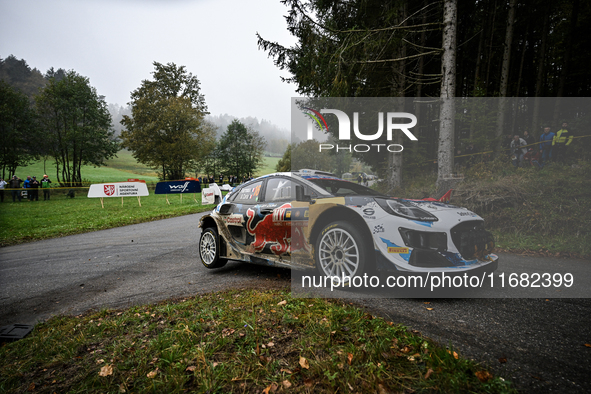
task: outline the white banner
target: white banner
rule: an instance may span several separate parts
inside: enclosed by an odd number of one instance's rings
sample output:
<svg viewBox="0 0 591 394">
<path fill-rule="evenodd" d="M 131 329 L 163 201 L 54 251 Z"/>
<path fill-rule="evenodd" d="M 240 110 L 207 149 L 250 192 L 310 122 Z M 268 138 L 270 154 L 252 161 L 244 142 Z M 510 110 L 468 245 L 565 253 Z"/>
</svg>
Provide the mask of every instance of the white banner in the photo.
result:
<svg viewBox="0 0 591 394">
<path fill-rule="evenodd" d="M 214 183 L 212 184 L 211 184 L 209 188 L 202 189 L 202 205 L 206 205 L 213 204 L 216 202 L 216 196 L 220 197 L 219 198 L 220 202 L 222 198 L 222 193 L 218 185 Z"/>
<path fill-rule="evenodd" d="M 91 184 L 87 197 L 93 198 L 114 197 L 123 197 L 146 196 L 150 195 L 146 184 L 142 182 L 118 182 L 114 183 Z"/>
</svg>

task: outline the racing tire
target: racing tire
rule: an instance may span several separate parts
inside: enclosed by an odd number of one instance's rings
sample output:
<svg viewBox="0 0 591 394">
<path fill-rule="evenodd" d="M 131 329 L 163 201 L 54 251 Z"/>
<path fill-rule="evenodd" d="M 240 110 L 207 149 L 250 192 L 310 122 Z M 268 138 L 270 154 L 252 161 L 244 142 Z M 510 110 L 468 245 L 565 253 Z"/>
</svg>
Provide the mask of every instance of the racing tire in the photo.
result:
<svg viewBox="0 0 591 394">
<path fill-rule="evenodd" d="M 370 256 L 367 246 L 367 241 L 360 231 L 351 224 L 343 221 L 335 221 L 324 226 L 320 232 L 315 245 L 315 256 L 316 267 L 320 274 L 326 276 L 331 277 L 336 276 L 340 278 L 360 276 L 364 274 L 368 266 L 368 259 Z"/>
<path fill-rule="evenodd" d="M 228 259 L 220 258 L 220 241 L 219 236 L 215 227 L 211 227 L 203 229 L 199 242 L 199 254 L 201 261 L 206 268 L 214 269 L 215 268 L 220 268 L 226 265 Z"/>
</svg>

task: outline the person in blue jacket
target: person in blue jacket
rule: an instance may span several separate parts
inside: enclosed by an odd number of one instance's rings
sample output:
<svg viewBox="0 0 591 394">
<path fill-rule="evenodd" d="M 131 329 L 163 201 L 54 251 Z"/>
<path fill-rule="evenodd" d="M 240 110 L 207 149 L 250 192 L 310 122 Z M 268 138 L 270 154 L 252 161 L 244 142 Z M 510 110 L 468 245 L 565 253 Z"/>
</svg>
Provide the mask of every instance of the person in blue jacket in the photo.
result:
<svg viewBox="0 0 591 394">
<path fill-rule="evenodd" d="M 31 176 L 27 176 L 26 180 L 23 183 L 23 188 L 26 189 L 30 189 L 31 187 L 31 183 L 32 181 Z M 27 190 L 27 197 L 28 201 L 32 201 L 32 192 L 29 190 Z"/>
<path fill-rule="evenodd" d="M 542 156 L 541 161 L 541 165 L 543 166 L 549 163 L 552 158 L 552 145 L 555 134 L 552 132 L 550 132 L 550 127 L 544 127 L 544 131 L 540 137 L 540 144 L 539 148 L 541 152 Z"/>
</svg>

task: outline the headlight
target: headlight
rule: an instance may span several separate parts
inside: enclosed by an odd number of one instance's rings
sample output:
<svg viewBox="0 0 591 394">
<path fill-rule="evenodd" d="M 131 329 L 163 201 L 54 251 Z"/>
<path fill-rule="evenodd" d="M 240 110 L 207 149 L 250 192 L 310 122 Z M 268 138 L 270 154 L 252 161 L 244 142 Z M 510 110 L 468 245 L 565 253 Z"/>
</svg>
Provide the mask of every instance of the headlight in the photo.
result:
<svg viewBox="0 0 591 394">
<path fill-rule="evenodd" d="M 391 199 L 375 198 L 375 200 L 382 209 L 391 214 L 413 220 L 422 221 L 438 221 L 438 218 L 408 201 L 404 200 Z"/>
</svg>

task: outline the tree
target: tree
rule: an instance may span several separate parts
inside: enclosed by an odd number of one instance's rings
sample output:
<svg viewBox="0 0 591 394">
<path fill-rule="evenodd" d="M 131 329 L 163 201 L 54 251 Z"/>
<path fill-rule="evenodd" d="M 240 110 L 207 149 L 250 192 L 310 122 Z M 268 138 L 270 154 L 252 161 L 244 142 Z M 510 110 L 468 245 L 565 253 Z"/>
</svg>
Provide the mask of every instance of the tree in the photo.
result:
<svg viewBox="0 0 591 394">
<path fill-rule="evenodd" d="M 36 155 L 34 142 L 37 138 L 37 129 L 35 121 L 35 114 L 31 107 L 27 96 L 13 88 L 4 81 L 0 81 L 0 164 L 2 172 L 2 178 L 10 177 L 15 173 L 17 167 L 27 165 Z"/>
<path fill-rule="evenodd" d="M 111 129 L 111 118 L 104 97 L 98 95 L 95 88 L 90 86 L 88 78 L 82 76 L 73 71 L 68 71 L 63 79 L 59 81 L 51 77 L 46 86 L 35 99 L 37 113 L 39 117 L 43 135 L 43 146 L 56 163 L 57 181 L 64 186 L 80 186 L 82 182 L 81 165 L 104 166 L 104 161 L 114 156 L 119 148 L 118 144 Z"/>
<path fill-rule="evenodd" d="M 419 59 L 424 56 L 439 54 L 442 50 L 419 45 L 405 45 L 415 38 L 415 31 L 438 28 L 439 22 L 409 23 L 409 2 L 405 0 L 380 1 L 376 0 L 358 0 L 347 2 L 332 0 L 314 0 L 305 3 L 299 0 L 283 0 L 290 8 L 287 18 L 288 30 L 299 39 L 298 45 L 288 48 L 258 36 L 259 47 L 268 52 L 279 68 L 287 70 L 294 76 L 284 80 L 296 84 L 298 93 L 308 96 L 331 97 L 403 97 L 410 86 L 424 83 Z M 357 158 L 377 169 L 388 181 L 390 188 L 400 186 L 402 178 L 402 153 L 386 153 L 386 161 L 384 155 L 352 154 Z M 432 6 L 422 6 L 418 9 L 413 9 L 413 15 Z M 339 171 L 345 167 L 346 160 L 342 160 Z M 352 138 L 351 142 L 363 142 Z M 329 133 L 338 130 L 334 127 Z"/>
<path fill-rule="evenodd" d="M 250 130 L 238 120 L 234 120 L 228 127 L 219 140 L 218 149 L 218 154 L 220 159 L 223 164 L 223 169 L 229 175 L 234 175 L 240 177 L 245 176 L 249 177 L 253 175 L 263 162 L 263 155 L 265 147 L 265 141 L 257 132 Z"/>
<path fill-rule="evenodd" d="M 316 140 L 306 140 L 294 146 L 291 152 L 291 162 L 292 170 L 295 171 L 302 169 L 311 169 L 332 172 L 335 166 L 334 155 L 327 154 L 319 151 L 319 142 Z"/>
<path fill-rule="evenodd" d="M 184 66 L 177 67 L 174 63 L 162 64 L 154 62 L 155 71 L 153 72 L 154 80 L 144 80 L 139 88 L 131 92 L 131 116 L 124 115 L 121 124 L 126 128 L 121 132 L 122 145 L 132 151 L 134 157 L 140 162 L 157 170 L 162 180 L 184 178 L 187 171 L 196 167 L 198 163 L 213 147 L 214 137 L 211 128 L 203 121 L 207 111 L 204 97 L 200 92 L 200 84 L 198 79 L 186 70 Z"/>
<path fill-rule="evenodd" d="M 439 149 L 438 156 L 438 175 L 437 182 L 439 189 L 447 187 L 444 181 L 444 177 L 449 177 L 453 171 L 453 167 L 455 116 L 455 100 L 456 66 L 456 45 L 457 11 L 457 0 L 444 0 L 444 16 L 443 45 L 444 51 L 442 61 L 442 72 L 440 114 Z"/>
<path fill-rule="evenodd" d="M 291 153 L 293 148 L 295 144 L 289 144 L 286 149 L 282 157 L 278 162 L 275 168 L 276 172 L 290 172 L 291 170 Z"/>
<path fill-rule="evenodd" d="M 32 70 L 24 59 L 18 60 L 15 56 L 11 55 L 4 59 L 0 59 L 0 80 L 3 80 L 32 99 L 35 95 L 39 93 L 39 89 L 45 87 L 46 81 L 40 71 L 35 68 Z"/>
</svg>

